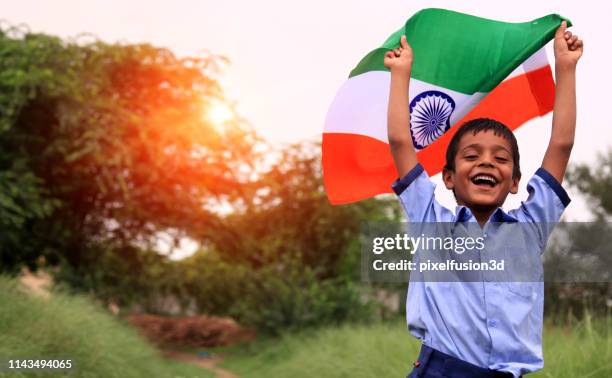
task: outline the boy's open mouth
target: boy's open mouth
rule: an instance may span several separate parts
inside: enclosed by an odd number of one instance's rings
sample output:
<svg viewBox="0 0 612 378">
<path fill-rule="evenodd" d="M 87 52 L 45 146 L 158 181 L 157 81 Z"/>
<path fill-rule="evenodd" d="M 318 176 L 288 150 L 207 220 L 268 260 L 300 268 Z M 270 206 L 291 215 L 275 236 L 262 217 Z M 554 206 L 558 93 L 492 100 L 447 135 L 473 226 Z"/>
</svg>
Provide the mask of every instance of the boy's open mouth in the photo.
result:
<svg viewBox="0 0 612 378">
<path fill-rule="evenodd" d="M 490 187 L 493 187 L 498 183 L 496 178 L 494 176 L 486 174 L 478 174 L 473 177 L 472 177 L 471 181 L 476 185 L 486 185 Z"/>
</svg>

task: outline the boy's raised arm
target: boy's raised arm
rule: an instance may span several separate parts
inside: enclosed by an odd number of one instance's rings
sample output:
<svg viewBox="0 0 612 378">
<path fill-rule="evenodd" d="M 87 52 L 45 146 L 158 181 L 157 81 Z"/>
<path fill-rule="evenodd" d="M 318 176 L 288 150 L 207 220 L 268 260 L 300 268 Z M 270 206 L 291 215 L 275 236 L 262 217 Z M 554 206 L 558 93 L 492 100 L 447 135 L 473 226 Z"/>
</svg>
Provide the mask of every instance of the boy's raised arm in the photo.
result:
<svg viewBox="0 0 612 378">
<path fill-rule="evenodd" d="M 567 166 L 574 140 L 576 121 L 576 65 L 583 52 L 583 42 L 577 36 L 566 30 L 567 25 L 564 20 L 556 32 L 554 40 L 555 68 L 556 83 L 551 136 L 548 147 L 543 160 L 542 167 L 546 170 L 561 183 Z"/>
<path fill-rule="evenodd" d="M 412 49 L 408 44 L 404 35 L 402 35 L 400 40 L 401 46 L 400 48 L 390 51 L 385 55 L 384 62 L 385 66 L 391 70 L 391 76 L 390 93 L 388 107 L 388 137 L 391 151 L 399 177 L 401 178 L 417 165 L 418 161 L 410 132 L 410 117 L 408 105 L 409 104 L 408 93 L 413 57 Z"/>
</svg>

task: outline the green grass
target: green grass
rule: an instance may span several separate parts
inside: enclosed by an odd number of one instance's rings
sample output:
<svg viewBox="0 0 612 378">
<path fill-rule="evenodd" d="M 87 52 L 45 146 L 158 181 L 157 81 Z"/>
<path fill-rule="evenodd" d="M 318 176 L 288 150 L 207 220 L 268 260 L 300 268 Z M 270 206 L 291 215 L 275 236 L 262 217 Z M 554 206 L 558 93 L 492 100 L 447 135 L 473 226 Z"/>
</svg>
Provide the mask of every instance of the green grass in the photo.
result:
<svg viewBox="0 0 612 378">
<path fill-rule="evenodd" d="M 245 377 L 289 377 L 293 378 L 308 377 L 349 377 L 354 378 L 377 377 L 404 377 L 409 372 L 412 363 L 418 354 L 419 345 L 415 339 L 409 335 L 403 322 L 398 322 L 387 324 L 378 324 L 367 326 L 347 326 L 325 329 L 310 333 L 289 334 L 277 339 L 260 340 L 253 343 L 231 348 L 225 351 L 228 356 L 222 366 Z M 596 377 L 607 378 L 612 377 L 612 334 L 610 329 L 611 321 L 601 320 L 592 325 L 589 321 L 576 324 L 573 328 L 563 328 L 547 325 L 544 332 L 545 369 L 529 377 Z"/>
<path fill-rule="evenodd" d="M 74 359 L 75 367 L 70 373 L 62 376 L 73 377 L 119 377 L 123 378 L 138 377 L 213 377 L 211 373 L 197 367 L 163 359 L 155 349 L 139 336 L 135 330 L 109 314 L 87 298 L 55 292 L 49 301 L 27 294 L 21 290 L 15 280 L 0 276 L 0 358 L 51 358 L 55 356 Z M 21 377 L 36 376 L 32 373 L 0 374 L 3 377 Z M 47 372 L 40 372 L 37 376 L 45 377 L 58 376 Z"/>
<path fill-rule="evenodd" d="M 156 350 L 140 337 L 135 330 L 109 314 L 87 298 L 57 293 L 48 301 L 27 294 L 18 289 L 15 281 L 0 276 L 0 357 L 47 357 L 58 356 L 75 359 L 76 368 L 67 377 L 213 377 L 211 373 L 197 367 L 163 359 Z M 260 338 L 252 343 L 215 350 L 226 355 L 223 367 L 243 377 L 289 378 L 312 377 L 405 377 L 418 353 L 419 343 L 407 333 L 403 320 L 383 324 L 353 325 L 287 334 L 277 338 Z M 576 323 L 571 327 L 547 325 L 544 332 L 545 369 L 531 377 L 573 377 L 604 378 L 612 377 L 612 322 L 610 318 L 594 321 L 587 317 L 584 321 Z M 2 377 L 25 377 L 30 375 L 16 373 L 0 375 Z M 40 377 L 57 376 L 41 372 Z"/>
<path fill-rule="evenodd" d="M 593 321 L 587 316 L 584 321 L 576 323 L 571 327 L 558 327 L 549 326 L 545 327 L 543 345 L 545 368 L 532 377 L 560 377 L 607 378 L 612 377 L 612 321 L 610 317 Z"/>
</svg>

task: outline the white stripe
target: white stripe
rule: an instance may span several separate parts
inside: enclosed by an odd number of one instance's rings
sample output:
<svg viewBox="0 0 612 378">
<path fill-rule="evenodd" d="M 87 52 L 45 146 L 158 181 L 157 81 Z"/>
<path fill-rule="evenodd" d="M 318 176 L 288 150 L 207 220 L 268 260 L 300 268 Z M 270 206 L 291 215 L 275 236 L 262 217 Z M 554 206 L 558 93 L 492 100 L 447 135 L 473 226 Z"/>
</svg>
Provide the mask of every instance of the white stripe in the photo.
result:
<svg viewBox="0 0 612 378">
<path fill-rule="evenodd" d="M 326 116 L 324 132 L 329 133 L 346 133 L 364 135 L 388 143 L 387 126 L 388 101 L 390 86 L 390 73 L 385 71 L 372 71 L 350 78 L 342 85 L 332 103 Z M 423 91 L 436 90 L 446 93 L 455 101 L 455 108 L 450 119 L 451 127 L 476 106 L 487 93 L 479 92 L 472 95 L 468 95 L 431 84 L 415 79 L 410 79 L 409 99 L 411 100 Z M 505 80 L 540 68 L 549 64 L 543 47 L 531 56 L 508 76 Z"/>
<path fill-rule="evenodd" d="M 537 51 L 533 54 L 506 77 L 505 81 L 510 78 L 518 76 L 543 67 L 549 65 L 547 55 L 544 47 Z"/>
<path fill-rule="evenodd" d="M 385 71 L 371 71 L 348 79 L 339 90 L 331 105 L 326 118 L 324 132 L 333 133 L 347 133 L 365 135 L 379 140 L 388 144 L 387 129 L 387 121 L 388 101 L 390 86 L 390 73 Z M 476 93 L 472 95 L 468 95 L 420 81 L 412 78 L 410 82 L 409 95 L 410 100 L 424 91 L 437 90 L 445 93 L 453 99 L 456 107 L 450 118 L 451 125 L 458 121 L 484 97 L 485 93 Z"/>
</svg>

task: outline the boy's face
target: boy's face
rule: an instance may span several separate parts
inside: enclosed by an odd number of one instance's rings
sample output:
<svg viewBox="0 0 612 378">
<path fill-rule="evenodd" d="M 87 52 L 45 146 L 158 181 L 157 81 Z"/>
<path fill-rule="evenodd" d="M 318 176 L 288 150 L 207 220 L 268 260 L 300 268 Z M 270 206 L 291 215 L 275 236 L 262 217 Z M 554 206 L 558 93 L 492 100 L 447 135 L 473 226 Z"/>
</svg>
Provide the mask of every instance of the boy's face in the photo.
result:
<svg viewBox="0 0 612 378">
<path fill-rule="evenodd" d="M 492 130 L 487 130 L 476 134 L 468 133 L 462 136 L 459 142 L 457 153 L 455 157 L 455 171 L 444 170 L 443 177 L 446 187 L 454 191 L 458 204 L 473 208 L 496 208 L 501 206 L 509 193 L 517 194 L 519 179 L 512 176 L 514 166 L 511 146 L 509 141 L 500 136 L 496 136 Z"/>
</svg>

